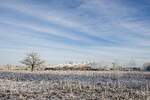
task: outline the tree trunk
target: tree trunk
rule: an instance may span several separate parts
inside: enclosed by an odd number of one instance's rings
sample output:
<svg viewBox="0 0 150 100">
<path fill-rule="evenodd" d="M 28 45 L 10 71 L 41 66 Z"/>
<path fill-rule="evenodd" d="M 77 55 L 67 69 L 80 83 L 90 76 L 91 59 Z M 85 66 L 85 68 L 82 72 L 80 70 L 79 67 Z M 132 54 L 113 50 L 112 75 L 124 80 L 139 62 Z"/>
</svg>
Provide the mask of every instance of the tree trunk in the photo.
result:
<svg viewBox="0 0 150 100">
<path fill-rule="evenodd" d="M 31 65 L 31 72 L 33 72 L 34 66 L 35 65 Z"/>
</svg>

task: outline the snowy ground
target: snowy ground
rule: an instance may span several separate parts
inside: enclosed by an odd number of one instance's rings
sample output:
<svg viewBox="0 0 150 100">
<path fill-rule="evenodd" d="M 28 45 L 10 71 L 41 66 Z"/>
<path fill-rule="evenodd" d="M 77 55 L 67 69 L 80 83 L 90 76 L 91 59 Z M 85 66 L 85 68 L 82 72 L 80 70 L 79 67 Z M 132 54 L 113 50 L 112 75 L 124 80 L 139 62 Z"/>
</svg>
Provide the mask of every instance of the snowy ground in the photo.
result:
<svg viewBox="0 0 150 100">
<path fill-rule="evenodd" d="M 84 100 L 150 100 L 150 73 L 146 72 L 120 72 L 114 71 L 116 72 L 111 72 L 105 71 L 107 72 L 91 71 L 54 71 L 40 72 L 36 72 L 30 73 L 32 72 L 6 71 L 0 71 L 0 100 L 31 100 Z"/>
</svg>

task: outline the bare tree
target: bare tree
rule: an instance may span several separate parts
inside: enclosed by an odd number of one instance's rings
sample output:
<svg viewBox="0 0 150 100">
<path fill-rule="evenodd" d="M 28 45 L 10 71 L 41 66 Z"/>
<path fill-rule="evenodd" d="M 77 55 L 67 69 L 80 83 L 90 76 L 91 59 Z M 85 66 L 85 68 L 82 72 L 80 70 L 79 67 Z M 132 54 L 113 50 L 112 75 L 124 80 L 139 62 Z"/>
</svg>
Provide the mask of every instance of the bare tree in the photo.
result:
<svg viewBox="0 0 150 100">
<path fill-rule="evenodd" d="M 35 67 L 38 67 L 44 63 L 43 59 L 42 61 L 39 54 L 34 52 L 30 52 L 32 53 L 28 53 L 25 58 L 21 61 L 21 63 L 27 66 L 31 67 L 31 71 L 33 71 Z"/>
</svg>

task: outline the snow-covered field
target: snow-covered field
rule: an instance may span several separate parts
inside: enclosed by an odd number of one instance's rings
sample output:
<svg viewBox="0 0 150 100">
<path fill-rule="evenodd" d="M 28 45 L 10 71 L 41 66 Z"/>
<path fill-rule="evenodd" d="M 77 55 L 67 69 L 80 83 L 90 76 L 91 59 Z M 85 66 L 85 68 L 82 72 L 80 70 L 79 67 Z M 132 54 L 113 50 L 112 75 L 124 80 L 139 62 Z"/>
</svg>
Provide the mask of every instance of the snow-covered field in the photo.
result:
<svg viewBox="0 0 150 100">
<path fill-rule="evenodd" d="M 150 73 L 146 72 L 126 72 L 110 71 L 112 72 L 106 71 L 50 71 L 44 72 L 40 71 L 31 73 L 32 72 L 8 71 L 0 71 L 0 100 L 31 100 L 29 99 L 36 100 L 150 100 Z"/>
</svg>

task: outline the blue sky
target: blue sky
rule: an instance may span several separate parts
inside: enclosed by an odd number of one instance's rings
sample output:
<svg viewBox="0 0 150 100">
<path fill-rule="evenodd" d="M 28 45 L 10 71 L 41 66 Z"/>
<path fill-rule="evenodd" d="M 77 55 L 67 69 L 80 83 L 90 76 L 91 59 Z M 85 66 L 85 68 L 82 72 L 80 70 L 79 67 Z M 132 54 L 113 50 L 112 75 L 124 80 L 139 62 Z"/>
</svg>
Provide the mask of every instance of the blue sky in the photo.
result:
<svg viewBox="0 0 150 100">
<path fill-rule="evenodd" d="M 115 60 L 126 63 L 133 59 L 138 63 L 142 63 L 150 61 L 150 1 L 148 0 L 0 0 L 0 64 L 17 64 L 27 52 L 34 51 L 39 52 L 44 59 L 51 63 L 63 63 L 67 61 L 73 61 L 77 62 L 84 61 L 109 62 L 113 62 Z"/>
</svg>

